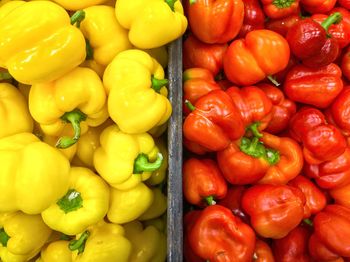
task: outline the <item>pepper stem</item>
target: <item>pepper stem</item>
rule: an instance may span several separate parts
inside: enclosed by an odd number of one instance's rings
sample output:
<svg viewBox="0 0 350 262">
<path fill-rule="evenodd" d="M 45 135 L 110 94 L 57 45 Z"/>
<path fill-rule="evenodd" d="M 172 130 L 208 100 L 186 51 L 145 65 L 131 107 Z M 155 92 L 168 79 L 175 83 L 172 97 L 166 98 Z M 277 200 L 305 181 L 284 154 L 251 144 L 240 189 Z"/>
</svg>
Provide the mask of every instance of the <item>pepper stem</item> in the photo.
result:
<svg viewBox="0 0 350 262">
<path fill-rule="evenodd" d="M 265 158 L 270 165 L 274 165 L 278 163 L 280 159 L 280 153 L 276 150 L 269 148 L 267 148 L 266 151 Z"/>
<path fill-rule="evenodd" d="M 0 243 L 3 247 L 7 247 L 7 243 L 10 238 L 8 234 L 5 232 L 4 228 L 1 228 L 0 231 Z"/>
<path fill-rule="evenodd" d="M 274 76 L 268 75 L 267 77 L 274 85 L 278 87 L 279 85 L 280 87 L 280 84 L 276 79 Z"/>
<path fill-rule="evenodd" d="M 80 27 L 81 22 L 85 19 L 85 11 L 81 10 L 76 11 L 72 16 L 71 15 L 70 21 L 72 25 L 76 24 L 76 25 L 79 29 Z"/>
<path fill-rule="evenodd" d="M 86 60 L 92 60 L 93 58 L 93 48 L 92 48 L 88 39 L 85 39 L 86 45 Z"/>
<path fill-rule="evenodd" d="M 209 206 L 217 204 L 216 203 L 216 201 L 215 201 L 213 196 L 209 196 L 204 198 L 206 202 Z"/>
<path fill-rule="evenodd" d="M 13 78 L 10 74 L 11 73 L 5 72 L 0 72 L 0 80 L 9 80 Z"/>
<path fill-rule="evenodd" d="M 196 3 L 196 0 L 189 0 L 190 5 Z"/>
<path fill-rule="evenodd" d="M 64 122 L 71 123 L 74 131 L 74 135 L 73 138 L 64 136 L 65 137 L 62 137 L 57 141 L 56 146 L 58 148 L 67 148 L 71 146 L 77 142 L 80 137 L 81 132 L 80 123 L 81 121 L 85 121 L 87 116 L 78 109 L 76 109 L 70 112 L 66 112 L 61 118 Z"/>
<path fill-rule="evenodd" d="M 254 122 L 253 124 L 249 125 L 246 129 L 246 131 L 251 131 L 254 136 L 259 138 L 263 136 L 260 132 L 258 128 L 260 126 L 260 122 Z"/>
<path fill-rule="evenodd" d="M 89 231 L 85 231 L 85 232 L 81 234 L 80 238 L 77 240 L 72 240 L 69 244 L 68 246 L 71 251 L 73 251 L 78 250 L 78 254 L 82 253 L 83 252 L 85 248 L 85 244 L 90 234 L 90 232 Z"/>
<path fill-rule="evenodd" d="M 172 11 L 175 11 L 175 6 L 174 8 L 175 2 L 178 0 L 166 0 L 164 1 L 168 4 Z"/>
<path fill-rule="evenodd" d="M 195 110 L 196 109 L 194 105 L 188 100 L 185 100 L 185 104 L 187 107 L 191 112 Z"/>
<path fill-rule="evenodd" d="M 257 254 L 256 253 L 255 251 L 253 254 L 253 260 L 257 260 L 259 258 Z"/>
<path fill-rule="evenodd" d="M 151 78 L 152 86 L 151 86 L 155 91 L 159 93 L 161 88 L 166 85 L 168 84 L 168 79 L 159 79 L 155 78 L 152 74 Z"/>
<path fill-rule="evenodd" d="M 246 154 L 251 156 L 255 158 L 263 157 L 266 153 L 264 152 L 266 151 L 264 145 L 260 142 L 258 137 L 253 137 L 252 139 L 246 138 L 248 137 L 244 137 L 241 139 L 240 150 Z"/>
<path fill-rule="evenodd" d="M 275 0 L 271 3 L 275 6 L 280 9 L 287 8 L 291 6 L 295 1 L 293 0 Z"/>
<path fill-rule="evenodd" d="M 303 222 L 308 225 L 311 226 L 313 226 L 313 222 L 309 219 L 304 219 Z"/>
<path fill-rule="evenodd" d="M 337 24 L 337 23 L 341 22 L 342 18 L 342 14 L 340 12 L 336 12 L 326 18 L 321 24 L 321 26 L 326 30 L 327 34 L 328 32 L 329 27 L 333 24 Z"/>
<path fill-rule="evenodd" d="M 74 189 L 69 189 L 65 195 L 60 199 L 56 203 L 60 208 L 66 214 L 73 211 L 77 210 L 83 206 L 83 200 L 80 193 Z"/>
<path fill-rule="evenodd" d="M 163 155 L 160 153 L 157 154 L 157 158 L 154 162 L 150 163 L 147 155 L 143 153 L 140 153 L 137 157 L 134 162 L 134 168 L 133 173 L 136 174 L 140 174 L 143 172 L 152 172 L 158 169 L 159 169 L 163 162 Z"/>
</svg>

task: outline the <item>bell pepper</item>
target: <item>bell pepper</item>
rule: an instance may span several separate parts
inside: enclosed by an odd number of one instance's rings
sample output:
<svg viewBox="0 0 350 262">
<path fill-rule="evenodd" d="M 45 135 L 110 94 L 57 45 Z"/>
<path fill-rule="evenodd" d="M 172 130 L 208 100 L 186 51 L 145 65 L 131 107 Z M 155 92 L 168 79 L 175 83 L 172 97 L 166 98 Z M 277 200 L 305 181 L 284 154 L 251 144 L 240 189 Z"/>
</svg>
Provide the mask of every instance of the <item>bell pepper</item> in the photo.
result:
<svg viewBox="0 0 350 262">
<path fill-rule="evenodd" d="M 144 182 L 148 185 L 153 186 L 161 184 L 166 179 L 168 166 L 168 154 L 166 142 L 163 138 L 164 137 L 160 137 L 155 139 L 155 141 L 156 145 L 163 157 L 163 160 L 161 165 L 157 170 L 153 171 L 151 177 L 146 181 Z"/>
<path fill-rule="evenodd" d="M 163 125 L 170 117 L 172 110 L 171 104 L 166 97 L 168 90 L 164 87 L 168 82 L 164 77 L 164 71 L 158 62 L 145 52 L 140 50 L 132 49 L 120 52 L 106 68 L 103 78 L 103 82 L 109 94 L 108 101 L 108 111 L 112 119 L 119 127 L 124 132 L 132 134 L 147 132 L 153 127 Z"/>
<path fill-rule="evenodd" d="M 191 204 L 199 206 L 204 206 L 204 204 L 211 205 L 215 204 L 218 199 L 224 198 L 227 192 L 227 184 L 219 169 L 219 168 L 215 162 L 209 158 L 203 159 L 190 158 L 185 161 L 183 165 L 183 191 L 185 199 Z"/>
<path fill-rule="evenodd" d="M 237 217 L 233 215 L 229 209 L 219 205 L 214 205 L 206 207 L 195 221 L 189 233 L 188 240 L 191 247 L 195 254 L 204 259 L 212 262 L 225 261 L 251 261 L 254 252 L 255 242 L 255 234 L 252 228 L 243 222 Z"/>
<path fill-rule="evenodd" d="M 332 10 L 335 5 L 337 1 L 335 0 L 300 0 L 301 7 L 309 13 L 313 14 L 322 13 L 326 13 Z"/>
<path fill-rule="evenodd" d="M 224 57 L 224 69 L 226 77 L 234 84 L 245 86 L 252 85 L 262 80 L 267 77 L 270 77 L 274 74 L 284 69 L 288 64 L 290 53 L 288 42 L 280 35 L 270 30 L 260 29 L 262 30 L 255 30 L 248 33 L 244 39 L 234 40 L 229 46 Z M 277 52 L 271 52 L 271 50 L 280 50 Z"/>
<path fill-rule="evenodd" d="M 154 226 L 150 226 L 143 228 L 143 225 L 138 221 L 134 221 L 123 225 L 125 232 L 125 237 L 130 241 L 132 245 L 132 249 L 131 254 L 129 260 L 131 262 L 145 262 L 149 261 L 156 262 L 162 262 L 166 260 L 167 249 L 167 245 L 166 236 L 162 233 L 157 230 Z"/>
<path fill-rule="evenodd" d="M 199 40 L 191 33 L 185 40 L 183 44 L 183 65 L 184 69 L 197 68 L 203 68 L 208 70 L 215 76 L 222 70 L 223 66 L 223 57 L 228 45 L 226 43 L 208 44 L 203 42 Z"/>
<path fill-rule="evenodd" d="M 327 199 L 324 193 L 309 179 L 304 176 L 300 175 L 297 176 L 297 177 L 292 180 L 288 182 L 288 185 L 298 188 L 303 192 L 305 196 L 306 202 L 304 210 L 304 217 L 307 218 L 319 212 L 325 207 L 327 203 Z"/>
<path fill-rule="evenodd" d="M 72 262 L 72 253 L 69 248 L 68 245 L 69 245 L 69 241 L 65 240 L 58 240 L 60 241 L 55 241 L 50 243 L 40 251 L 40 258 L 37 259 L 36 262 Z"/>
<path fill-rule="evenodd" d="M 183 87 L 183 101 L 184 99 L 183 114 L 188 115 L 191 111 L 186 105 L 186 101 L 188 101 L 195 105 L 198 99 L 213 90 L 217 90 L 221 89 L 219 85 L 215 81 L 213 73 L 209 70 L 204 68 L 195 67 L 185 70 L 183 73 L 183 78 L 184 82 Z"/>
<path fill-rule="evenodd" d="M 43 132 L 50 135 L 60 136 L 67 123 L 71 124 L 71 129 L 74 134 L 73 137 L 68 136 L 64 136 L 59 139 L 56 146 L 59 148 L 66 148 L 71 146 L 79 140 L 80 135 L 86 132 L 89 126 L 97 126 L 101 124 L 108 118 L 108 114 L 106 104 L 106 94 L 102 82 L 96 73 L 88 68 L 78 67 L 55 81 L 46 83 L 33 85 L 30 90 L 29 99 L 29 106 L 30 112 L 34 119 L 39 123 Z"/>
<path fill-rule="evenodd" d="M 334 204 L 325 207 L 322 211 L 317 214 L 313 220 L 314 232 L 313 236 L 311 236 L 313 243 L 309 243 L 310 252 L 314 259 L 318 261 L 328 261 L 341 257 L 350 257 L 350 210 L 349 208 L 340 205 Z"/>
<path fill-rule="evenodd" d="M 297 22 L 302 19 L 301 18 L 299 15 L 295 14 L 290 14 L 292 15 L 278 19 L 271 19 L 267 21 L 266 20 L 265 27 L 266 29 L 274 31 L 280 34 L 285 37 L 290 28 Z"/>
<path fill-rule="evenodd" d="M 305 161 L 310 164 L 319 164 L 325 161 L 330 161 L 342 155 L 347 147 L 345 138 L 335 126 L 327 123 L 324 114 L 316 108 L 306 106 L 299 109 L 298 111 L 291 119 L 289 130 L 290 135 L 297 141 L 302 143 L 303 149 L 303 153 Z"/>
<path fill-rule="evenodd" d="M 189 236 L 193 226 L 201 213 L 201 211 L 199 210 L 191 210 L 185 214 L 183 219 L 184 223 L 184 234 L 183 247 L 184 261 L 189 262 L 205 262 L 205 260 L 196 255 L 192 249 L 189 242 Z"/>
<path fill-rule="evenodd" d="M 109 206 L 109 188 L 106 182 L 100 177 L 96 175 L 89 169 L 81 167 L 72 167 L 70 172 L 69 183 L 69 187 L 66 193 L 59 198 L 57 202 L 53 204 L 41 213 L 43 220 L 50 228 L 68 235 L 74 235 L 82 232 L 89 226 L 96 223 L 106 216 Z"/>
<path fill-rule="evenodd" d="M 0 9 L 0 24 L 7 25 L 0 28 L 0 43 L 2 43 L 0 50 L 0 66 L 7 69 L 14 79 L 22 83 L 29 84 L 41 83 L 51 81 L 63 76 L 84 61 L 86 56 L 85 47 L 85 39 L 79 29 L 72 25 L 69 17 L 66 11 L 58 5 L 49 1 L 33 1 L 29 2 L 19 1 L 13 1 L 3 5 Z"/>
<path fill-rule="evenodd" d="M 284 84 L 284 91 L 288 98 L 294 101 L 317 107 L 322 109 L 328 107 L 343 89 L 343 83 L 341 77 L 341 69 L 336 64 L 332 63 L 331 64 L 317 68 L 311 68 L 304 65 L 297 65 L 292 68 L 287 75 Z"/>
<path fill-rule="evenodd" d="M 274 262 L 275 260 L 270 247 L 265 241 L 258 239 L 256 239 L 255 247 L 253 257 L 253 261 L 256 262 Z"/>
<path fill-rule="evenodd" d="M 70 241 L 69 248 L 73 253 L 72 257 L 74 262 L 86 262 L 90 261 L 107 262 L 118 260 L 118 262 L 128 262 L 131 254 L 132 246 L 131 242 L 125 237 L 125 229 L 120 225 L 111 223 L 107 223 L 103 220 L 94 225 L 89 227 L 88 229 L 81 234 L 77 235 L 75 240 Z"/>
<path fill-rule="evenodd" d="M 255 30 L 262 29 L 266 26 L 264 26 L 265 19 L 265 15 L 258 0 L 243 0 L 244 6 L 244 17 L 243 24 L 240 30 L 239 35 L 240 38 L 244 38 L 248 32 Z"/>
<path fill-rule="evenodd" d="M 274 19 L 278 19 L 290 16 L 291 15 L 296 14 L 300 11 L 299 6 L 299 0 L 278 1 L 272 0 L 262 0 L 263 8 L 264 12 L 269 18 Z"/>
<path fill-rule="evenodd" d="M 87 40 L 92 52 L 90 56 L 86 59 L 92 59 L 96 61 L 96 63 L 104 67 L 108 65 L 119 52 L 132 48 L 132 44 L 129 42 L 128 35 L 128 31 L 119 24 L 115 16 L 115 11 L 113 7 L 100 5 L 88 5 L 90 6 L 84 9 L 85 17 L 80 25 L 80 29 L 84 36 Z"/>
<path fill-rule="evenodd" d="M 138 218 L 150 208 L 154 200 L 154 194 L 152 190 L 144 184 L 140 183 L 135 187 L 128 190 L 120 190 L 111 188 L 110 196 L 110 206 L 107 215 L 108 219 L 112 222 L 118 224 L 122 224 L 130 222 Z"/>
<path fill-rule="evenodd" d="M 156 218 L 143 221 L 142 222 L 145 227 L 149 226 L 153 226 L 159 231 L 163 233 L 167 234 L 167 214 L 165 213 L 161 215 L 162 216 Z"/>
<path fill-rule="evenodd" d="M 329 192 L 331 196 L 335 202 L 337 204 L 350 208 L 350 181 L 349 183 L 341 187 L 332 189 Z"/>
<path fill-rule="evenodd" d="M 330 107 L 327 109 L 326 116 L 328 121 L 333 124 L 337 126 L 342 132 L 345 136 L 349 136 L 350 134 L 350 120 L 348 116 L 350 107 L 350 86 L 346 86 L 334 100 Z"/>
<path fill-rule="evenodd" d="M 341 69 L 344 77 L 349 81 L 350 81 L 350 47 L 348 47 L 346 51 L 343 55 L 341 62 Z"/>
<path fill-rule="evenodd" d="M 153 193 L 153 199 L 154 199 L 150 207 L 140 216 L 138 218 L 139 221 L 143 221 L 156 218 L 161 216 L 166 212 L 167 208 L 167 198 L 162 192 L 160 188 L 154 187 L 155 188 L 151 188 L 151 189 Z"/>
<path fill-rule="evenodd" d="M 296 108 L 296 104 L 291 100 L 285 97 L 283 92 L 278 88 L 270 84 L 259 84 L 258 86 L 267 96 L 271 100 L 272 104 L 271 115 L 271 119 L 267 126 L 264 130 L 269 133 L 276 134 L 286 130 L 287 127 L 292 116 L 296 113 L 297 109 Z"/>
<path fill-rule="evenodd" d="M 129 189 L 150 178 L 153 171 L 159 169 L 163 161 L 163 157 L 156 146 L 152 137 L 148 133 L 136 134 L 127 134 L 119 130 L 118 125 L 112 125 L 103 130 L 100 136 L 100 147 L 97 148 L 94 153 L 93 160 L 95 169 L 104 180 L 113 187 L 122 190 Z"/>
<path fill-rule="evenodd" d="M 263 185 L 254 185 L 245 191 L 242 197 L 242 208 L 250 217 L 251 225 L 258 234 L 263 237 L 275 239 L 279 239 L 284 237 L 302 221 L 304 214 L 305 196 L 299 189 L 286 185 L 274 185 L 267 184 Z"/>
<path fill-rule="evenodd" d="M 194 142 L 205 148 L 209 151 L 217 151 L 225 149 L 230 144 L 231 140 L 235 140 L 241 137 L 245 131 L 243 122 L 238 109 L 234 104 L 230 96 L 222 90 L 214 90 L 198 99 L 193 108 L 189 101 L 186 103 L 190 105 L 192 111 L 186 118 L 183 124 L 183 131 L 184 137 L 190 141 Z"/>
<path fill-rule="evenodd" d="M 183 140 L 183 144 L 186 149 L 190 152 L 194 153 L 198 155 L 203 155 L 209 152 L 211 150 L 206 149 L 206 148 L 196 143 L 191 141 L 184 137 Z"/>
<path fill-rule="evenodd" d="M 143 51 L 147 52 L 150 56 L 156 60 L 163 68 L 167 67 L 169 59 L 168 54 L 167 46 L 166 45 L 155 48 L 149 49 L 144 49 Z"/>
<path fill-rule="evenodd" d="M 348 10 L 350 10 L 350 1 L 348 0 L 338 0 L 337 3 L 342 7 Z"/>
<path fill-rule="evenodd" d="M 205 43 L 212 44 L 227 43 L 237 36 L 243 23 L 244 15 L 244 5 L 242 0 L 233 0 L 215 1 L 195 0 L 193 1 L 185 1 L 185 10 L 192 33 L 200 40 Z"/>
<path fill-rule="evenodd" d="M 0 105 L 1 109 L 0 120 L 1 126 L 4 127 L 0 129 L 0 138 L 24 132 L 29 132 L 29 133 L 33 131 L 33 120 L 29 112 L 27 102 L 26 100 L 19 90 L 14 86 L 10 84 L 6 83 L 0 83 L 0 98 L 1 96 Z"/>
<path fill-rule="evenodd" d="M 21 133 L 0 139 L 0 157 L 1 161 L 0 166 L 0 212 L 8 212 L 20 210 L 28 214 L 38 214 L 47 208 L 67 191 L 70 165 L 65 156 L 56 149 L 41 141 L 34 135 L 30 133 Z"/>
<path fill-rule="evenodd" d="M 273 240 L 272 245 L 273 253 L 276 261 L 292 262 L 296 261 L 301 262 L 312 262 L 311 258 L 308 252 L 308 242 L 312 232 L 310 226 L 302 224 L 290 231 L 288 235 L 280 239 Z"/>
<path fill-rule="evenodd" d="M 45 134 L 41 131 L 40 133 L 33 133 L 37 136 L 44 142 L 48 144 L 53 147 L 56 147 L 56 144 L 59 138 L 59 137 L 54 136 L 50 136 Z M 64 154 L 65 157 L 71 162 L 75 155 L 77 151 L 77 147 L 76 144 L 75 144 L 68 148 L 58 148 L 59 151 Z"/>
<path fill-rule="evenodd" d="M 129 41 L 136 47 L 142 49 L 147 49 L 159 47 L 167 44 L 180 37 L 185 32 L 188 23 L 184 13 L 183 7 L 180 0 L 166 0 L 140 1 L 140 0 L 131 2 L 127 0 L 116 0 L 115 10 L 116 18 L 123 27 L 129 30 Z"/>
<path fill-rule="evenodd" d="M 4 213 L 0 214 L 0 260 L 6 262 L 24 262 L 29 260 L 37 255 L 48 239 L 52 231 L 43 221 L 39 215 L 30 215 L 19 212 L 13 213 Z"/>
<path fill-rule="evenodd" d="M 315 17 L 307 18 L 301 20 L 295 23 L 288 31 L 286 38 L 289 44 L 290 48 L 292 54 L 302 61 L 302 63 L 308 67 L 317 68 L 329 65 L 330 63 L 334 62 L 338 55 L 340 50 L 339 43 L 335 37 L 330 37 L 329 27 L 334 24 L 340 22 L 342 18 L 342 13 L 337 12 L 325 18 L 320 24 L 314 20 Z M 319 15 L 315 18 L 318 19 Z"/>
<path fill-rule="evenodd" d="M 58 4 L 67 10 L 75 11 L 93 6 L 104 4 L 105 4 L 109 1 L 107 0 L 88 0 L 84 1 L 76 0 L 71 1 L 69 0 L 51 0 L 54 2 Z"/>
</svg>

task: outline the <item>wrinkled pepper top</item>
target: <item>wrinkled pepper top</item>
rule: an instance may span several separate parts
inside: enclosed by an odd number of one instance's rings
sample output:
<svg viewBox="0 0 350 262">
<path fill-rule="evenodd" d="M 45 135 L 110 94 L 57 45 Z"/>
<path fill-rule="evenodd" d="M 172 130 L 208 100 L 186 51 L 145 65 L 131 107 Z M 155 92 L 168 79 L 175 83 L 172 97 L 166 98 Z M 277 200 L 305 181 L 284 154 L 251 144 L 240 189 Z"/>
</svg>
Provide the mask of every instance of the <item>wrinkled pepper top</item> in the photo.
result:
<svg viewBox="0 0 350 262">
<path fill-rule="evenodd" d="M 51 1 L 55 2 L 63 7 L 64 9 L 71 10 L 75 11 L 78 10 L 92 6 L 103 4 L 108 2 L 110 0 L 83 0 L 85 1 L 77 0 L 53 0 Z"/>
</svg>

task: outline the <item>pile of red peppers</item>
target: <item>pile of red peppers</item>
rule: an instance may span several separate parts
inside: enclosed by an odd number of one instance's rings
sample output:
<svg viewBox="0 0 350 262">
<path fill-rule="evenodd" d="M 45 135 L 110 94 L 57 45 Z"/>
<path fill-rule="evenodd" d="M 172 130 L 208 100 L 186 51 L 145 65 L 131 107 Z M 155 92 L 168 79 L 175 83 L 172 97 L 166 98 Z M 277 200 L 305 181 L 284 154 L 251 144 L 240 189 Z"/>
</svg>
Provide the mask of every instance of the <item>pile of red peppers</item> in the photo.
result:
<svg viewBox="0 0 350 262">
<path fill-rule="evenodd" d="M 183 190 L 185 200 L 184 227 L 184 259 L 188 262 L 272 262 L 350 262 L 350 0 L 185 0 L 184 7 L 189 23 L 189 29 L 183 41 L 184 82 L 183 87 L 183 139 L 184 143 Z"/>
</svg>

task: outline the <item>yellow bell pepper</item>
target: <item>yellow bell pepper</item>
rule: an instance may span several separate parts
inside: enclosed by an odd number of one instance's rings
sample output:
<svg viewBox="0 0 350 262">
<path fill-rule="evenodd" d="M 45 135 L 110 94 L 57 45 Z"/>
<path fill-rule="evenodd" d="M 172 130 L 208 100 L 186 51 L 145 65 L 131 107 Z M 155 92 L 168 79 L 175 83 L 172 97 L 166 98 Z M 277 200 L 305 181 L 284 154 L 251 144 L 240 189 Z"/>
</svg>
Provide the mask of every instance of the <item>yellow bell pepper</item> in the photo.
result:
<svg viewBox="0 0 350 262">
<path fill-rule="evenodd" d="M 7 68 L 9 72 L 17 81 L 27 84 L 32 84 L 52 81 L 64 75 L 83 62 L 86 56 L 84 36 L 79 29 L 72 25 L 68 13 L 61 6 L 49 1 L 34 1 L 30 2 L 18 1 L 11 1 L 0 7 L 0 44 L 0 67 Z"/>
<path fill-rule="evenodd" d="M 52 232 L 50 228 L 44 223 L 39 215 L 28 215 L 21 212 L 16 212 L 9 214 L 0 214 L 0 217 L 5 217 L 5 219 L 1 219 L 0 230 L 0 261 L 7 262 L 22 262 L 27 261 L 36 256 L 44 245 Z"/>
<path fill-rule="evenodd" d="M 156 218 L 162 215 L 167 209 L 167 198 L 162 192 L 159 188 L 152 188 L 154 199 L 151 206 L 140 216 L 138 218 L 140 221 L 152 219 Z"/>
<path fill-rule="evenodd" d="M 57 202 L 53 204 L 41 213 L 44 222 L 51 228 L 68 235 L 74 235 L 82 232 L 89 226 L 94 224 L 103 219 L 107 213 L 109 206 L 109 188 L 103 179 L 95 174 L 89 169 L 81 167 L 72 167 L 70 172 L 69 183 L 69 189 Z"/>
<path fill-rule="evenodd" d="M 168 155 L 167 146 L 165 140 L 162 138 L 158 138 L 154 140 L 158 149 L 163 156 L 163 161 L 159 169 L 153 171 L 151 176 L 146 182 L 147 184 L 152 186 L 160 184 L 165 180 L 167 172 L 168 164 Z"/>
<path fill-rule="evenodd" d="M 91 69 L 96 72 L 101 79 L 102 79 L 105 70 L 105 66 L 103 66 L 99 64 L 94 60 L 90 59 L 86 59 L 80 66 L 81 67 L 86 67 Z"/>
<path fill-rule="evenodd" d="M 10 84 L 4 83 L 0 83 L 0 138 L 7 136 L 12 135 L 23 132 L 33 132 L 33 120 L 29 112 L 27 102 L 25 98 L 17 88 Z"/>
<path fill-rule="evenodd" d="M 58 149 L 69 161 L 73 161 L 72 160 L 75 155 L 77 151 L 77 145 L 75 144 L 70 147 L 66 148 L 58 148 Z M 45 135 L 47 134 L 43 134 L 42 137 L 42 141 L 48 144 L 53 147 L 56 147 L 56 144 L 59 138 L 60 137 Z"/>
<path fill-rule="evenodd" d="M 112 188 L 111 191 L 110 205 L 109 210 L 107 214 L 108 219 L 112 222 L 118 224 L 122 224 L 130 222 L 136 219 L 146 211 L 152 204 L 154 198 L 152 190 L 142 183 L 138 184 L 140 185 L 128 190 L 120 190 Z"/>
<path fill-rule="evenodd" d="M 168 55 L 167 46 L 163 46 L 159 47 L 151 49 L 145 49 L 144 51 L 146 52 L 155 59 L 156 59 L 159 64 L 164 68 L 167 67 L 168 63 Z"/>
<path fill-rule="evenodd" d="M 167 253 L 166 244 L 166 238 L 164 234 L 160 232 L 153 226 L 148 226 L 144 229 L 142 224 L 138 221 L 134 221 L 124 225 L 125 233 L 126 238 L 132 243 L 132 250 L 129 262 L 150 262 L 148 261 L 157 262 L 164 262 L 166 259 L 166 251 Z"/>
<path fill-rule="evenodd" d="M 96 63 L 106 67 L 118 53 L 124 50 L 132 48 L 132 44 L 129 42 L 128 35 L 128 31 L 119 24 L 115 16 L 114 8 L 109 6 L 99 5 L 101 6 L 92 6 L 84 9 L 85 17 L 80 25 L 80 29 L 87 40 L 92 50 L 92 54 L 86 59 L 92 59 L 96 61 Z"/>
<path fill-rule="evenodd" d="M 124 236 L 125 232 L 123 227 L 120 225 L 109 223 L 107 223 L 103 220 L 93 226 L 89 227 L 87 231 L 77 236 L 77 240 L 70 241 L 69 248 L 73 251 L 73 262 L 128 262 L 132 247 L 130 241 Z"/>
<path fill-rule="evenodd" d="M 55 81 L 46 83 L 33 85 L 30 90 L 29 99 L 29 106 L 30 112 L 34 119 L 41 124 L 39 125 L 45 134 L 56 136 L 60 136 L 68 122 L 71 131 L 75 130 L 73 138 L 68 136 L 61 137 L 57 143 L 57 148 L 66 148 L 76 143 L 81 135 L 86 132 L 89 126 L 97 126 L 101 124 L 108 118 L 108 114 L 106 104 L 106 93 L 102 82 L 96 73 L 88 68 L 78 67 Z"/>
<path fill-rule="evenodd" d="M 180 0 L 151 0 L 147 1 L 141 0 L 117 0 L 115 9 L 117 18 L 120 24 L 129 30 L 129 38 L 131 43 L 138 48 L 143 49 L 147 49 L 159 47 L 165 45 L 178 38 L 185 32 L 188 22 L 184 14 L 183 7 Z"/>
<path fill-rule="evenodd" d="M 61 240 L 53 242 L 50 243 L 45 247 L 41 250 L 40 258 L 37 259 L 36 262 L 72 262 L 72 253 L 68 247 L 69 243 L 69 241 Z"/>
<path fill-rule="evenodd" d="M 115 124 L 108 127 L 101 133 L 100 140 L 101 146 L 95 150 L 93 162 L 96 170 L 112 187 L 122 190 L 127 190 L 150 178 L 152 172 L 160 168 L 163 161 L 163 157 L 156 146 L 152 137 L 148 133 L 138 134 L 127 134 L 123 132 Z"/>
<path fill-rule="evenodd" d="M 28 214 L 38 214 L 47 208 L 68 190 L 68 183 L 70 164 L 66 157 L 56 149 L 41 141 L 34 135 L 30 133 L 21 133 L 0 139 L 0 212 L 7 212 L 20 210 Z"/>
<path fill-rule="evenodd" d="M 163 125 L 170 117 L 172 110 L 170 102 L 164 95 L 160 94 L 168 82 L 164 77 L 164 70 L 157 61 L 144 51 L 134 49 L 130 49 L 125 51 L 120 52 L 106 68 L 103 78 L 103 82 L 109 94 L 108 101 L 108 109 L 110 116 L 113 120 L 120 128 L 124 132 L 132 134 L 147 132 L 154 127 Z"/>
<path fill-rule="evenodd" d="M 144 226 L 146 227 L 149 226 L 154 226 L 159 231 L 164 233 L 165 235 L 167 232 L 167 217 L 165 212 L 161 217 L 156 218 L 148 220 L 142 221 Z"/>
<path fill-rule="evenodd" d="M 53 0 L 51 1 L 55 2 L 60 5 L 65 9 L 74 11 L 86 8 L 92 6 L 103 4 L 108 2 L 109 0 L 68 0 Z"/>
</svg>

